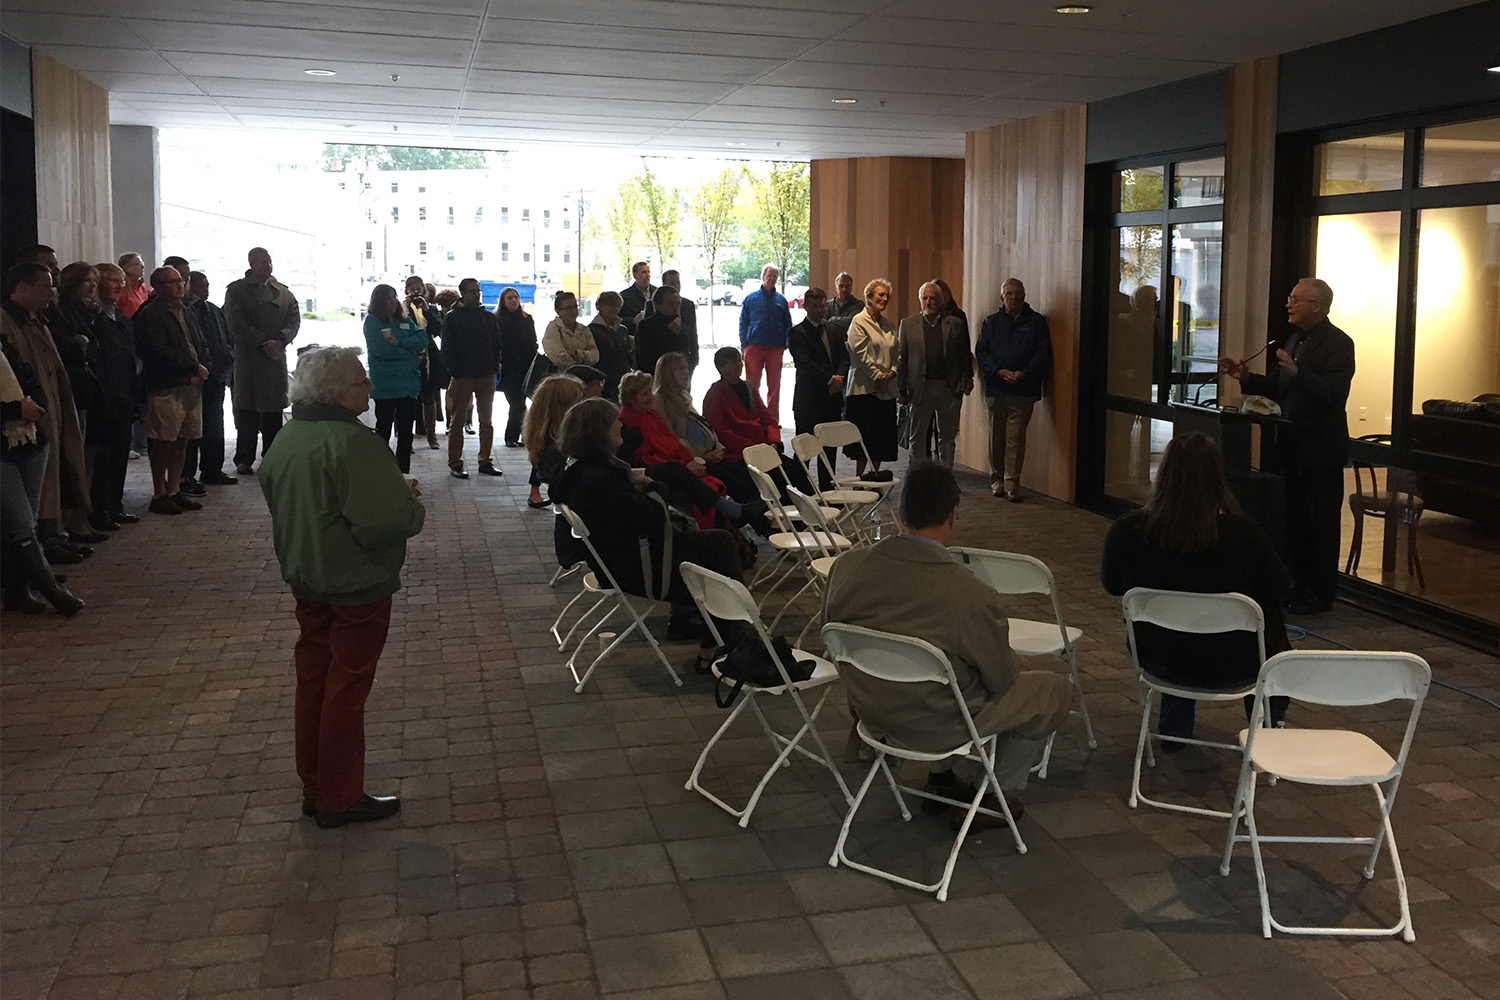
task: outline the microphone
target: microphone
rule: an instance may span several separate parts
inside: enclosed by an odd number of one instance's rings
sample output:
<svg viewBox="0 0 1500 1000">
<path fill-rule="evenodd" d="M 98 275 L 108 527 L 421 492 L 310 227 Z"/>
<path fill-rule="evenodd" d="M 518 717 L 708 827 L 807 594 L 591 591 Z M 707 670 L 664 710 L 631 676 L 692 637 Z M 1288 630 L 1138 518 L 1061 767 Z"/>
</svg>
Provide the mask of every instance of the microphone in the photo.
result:
<svg viewBox="0 0 1500 1000">
<path fill-rule="evenodd" d="M 1243 367 L 1263 354 L 1272 346 L 1278 342 L 1277 338 L 1271 337 L 1261 349 L 1254 354 L 1244 359 L 1239 364 Z M 1194 404 L 1197 405 L 1203 386 L 1208 383 L 1203 383 L 1200 387 L 1194 398 Z"/>
</svg>

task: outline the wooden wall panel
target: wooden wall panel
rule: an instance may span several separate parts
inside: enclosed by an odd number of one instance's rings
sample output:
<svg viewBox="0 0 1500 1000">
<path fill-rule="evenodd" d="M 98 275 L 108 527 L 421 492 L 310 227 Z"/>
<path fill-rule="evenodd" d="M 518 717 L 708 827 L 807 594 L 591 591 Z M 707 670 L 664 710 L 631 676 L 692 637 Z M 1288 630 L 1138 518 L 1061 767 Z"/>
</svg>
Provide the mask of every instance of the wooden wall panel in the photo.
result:
<svg viewBox="0 0 1500 1000">
<path fill-rule="evenodd" d="M 955 159 L 899 157 L 875 157 L 838 160 L 814 160 L 811 165 L 810 284 L 820 285 L 832 294 L 833 277 L 846 270 L 855 277 L 857 295 L 869 279 L 883 276 L 894 284 L 889 314 L 894 320 L 917 311 L 917 285 L 933 277 L 944 277 L 962 303 L 963 223 L 963 161 Z"/>
<path fill-rule="evenodd" d="M 1030 423 L 1022 485 L 1070 502 L 1075 498 L 1079 395 L 1080 314 L 1083 291 L 1083 210 L 1086 126 L 1086 106 L 1078 106 L 969 134 L 966 140 L 964 220 L 964 304 L 976 337 L 983 318 L 1000 308 L 1000 287 L 1009 276 L 1019 278 L 1026 285 L 1028 303 L 1048 319 L 1054 354 L 1053 372 Z M 959 461 L 974 468 L 988 471 L 988 414 L 978 389 L 965 401 L 959 438 Z"/>
<path fill-rule="evenodd" d="M 96 262 L 113 258 L 109 114 L 109 93 L 53 59 L 32 50 L 33 111 L 36 145 L 38 240 L 55 248 L 62 263 L 80 259 Z"/>
<path fill-rule="evenodd" d="M 1265 343 L 1269 327 L 1274 171 L 1278 92 L 1278 58 L 1273 56 L 1231 68 L 1226 161 L 1220 325 L 1221 353 L 1242 359 L 1256 353 Z M 1219 380 L 1219 399 L 1237 405 L 1241 396 L 1238 381 L 1225 377 Z M 1263 371 L 1264 357 L 1254 364 Z"/>
</svg>

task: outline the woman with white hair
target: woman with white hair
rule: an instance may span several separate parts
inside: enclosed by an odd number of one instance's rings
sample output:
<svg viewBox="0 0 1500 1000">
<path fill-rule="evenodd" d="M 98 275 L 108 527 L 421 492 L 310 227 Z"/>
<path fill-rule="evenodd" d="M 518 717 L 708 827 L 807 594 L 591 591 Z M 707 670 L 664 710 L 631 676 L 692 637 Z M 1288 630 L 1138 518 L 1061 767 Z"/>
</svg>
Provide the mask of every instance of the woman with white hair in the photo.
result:
<svg viewBox="0 0 1500 1000">
<path fill-rule="evenodd" d="M 360 348 L 319 348 L 301 356 L 290 387 L 292 420 L 278 434 L 262 460 L 258 478 L 271 513 L 274 545 L 283 575 L 297 600 L 295 612 L 301 631 L 294 653 L 297 678 L 295 717 L 295 762 L 303 787 L 303 813 L 325 829 L 387 818 L 399 810 L 399 798 L 370 796 L 364 792 L 364 707 L 389 627 L 393 594 L 400 588 L 407 539 L 421 532 L 425 516 L 415 481 L 404 477 L 388 447 L 358 421 L 370 403 L 371 384 L 359 359 Z"/>
</svg>

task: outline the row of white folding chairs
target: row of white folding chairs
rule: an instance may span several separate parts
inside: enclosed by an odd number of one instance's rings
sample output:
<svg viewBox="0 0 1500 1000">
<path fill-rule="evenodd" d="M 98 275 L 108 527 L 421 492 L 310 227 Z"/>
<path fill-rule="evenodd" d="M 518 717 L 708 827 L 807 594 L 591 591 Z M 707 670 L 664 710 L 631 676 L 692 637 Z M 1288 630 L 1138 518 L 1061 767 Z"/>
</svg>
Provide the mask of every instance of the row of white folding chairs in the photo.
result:
<svg viewBox="0 0 1500 1000">
<path fill-rule="evenodd" d="M 1122 600 L 1129 649 L 1139 684 L 1141 712 L 1129 802 L 1229 821 L 1220 873 L 1228 875 L 1234 844 L 1248 842 L 1251 846 L 1265 938 L 1274 930 L 1295 934 L 1333 936 L 1400 936 L 1414 941 L 1406 880 L 1389 818 L 1431 676 L 1430 666 L 1415 653 L 1379 651 L 1288 651 L 1264 658 L 1264 617 L 1256 602 L 1238 593 L 1204 594 L 1135 587 Z M 1394 926 L 1376 928 L 1285 925 L 1272 915 L 1261 845 L 1265 843 L 1353 844 L 1372 848 L 1362 875 L 1371 880 L 1382 846 L 1387 840 L 1397 886 L 1399 917 Z M 1370 787 L 1379 813 L 1377 832 L 1369 837 L 1264 835 L 1258 831 L 1254 810 L 1257 781 L 1263 773 L 1273 783 L 1278 779 L 1306 785 Z M 1136 626 L 1143 624 L 1185 634 L 1253 633 L 1262 663 L 1255 683 L 1228 688 L 1185 685 L 1154 676 L 1138 654 Z M 1149 798 L 1141 789 L 1142 758 L 1154 767 L 1153 740 L 1232 750 L 1241 755 L 1241 767 L 1231 808 L 1227 811 Z M 1399 700 L 1411 702 L 1400 746 L 1395 756 L 1366 734 L 1346 729 L 1270 728 L 1270 702 L 1276 696 L 1333 708 L 1373 705 Z M 1249 722 L 1233 744 L 1150 733 L 1151 697 L 1163 694 L 1209 703 L 1238 703 L 1253 697 Z"/>
</svg>

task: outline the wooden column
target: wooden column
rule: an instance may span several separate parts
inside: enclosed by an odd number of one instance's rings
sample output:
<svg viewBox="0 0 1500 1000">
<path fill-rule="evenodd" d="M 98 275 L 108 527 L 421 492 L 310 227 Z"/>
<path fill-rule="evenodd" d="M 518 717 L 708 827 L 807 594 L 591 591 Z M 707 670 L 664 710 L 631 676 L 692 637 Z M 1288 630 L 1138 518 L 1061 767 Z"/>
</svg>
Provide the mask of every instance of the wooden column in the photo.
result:
<svg viewBox="0 0 1500 1000">
<path fill-rule="evenodd" d="M 1230 71 L 1230 101 L 1226 149 L 1220 333 L 1221 354 L 1243 359 L 1264 347 L 1269 327 L 1271 255 L 1278 83 L 1278 58 L 1273 56 L 1233 67 Z M 1219 382 L 1220 402 L 1238 404 L 1241 395 L 1238 381 L 1224 376 Z M 1263 372 L 1264 356 L 1254 365 Z"/>
<path fill-rule="evenodd" d="M 38 241 L 54 247 L 62 264 L 81 259 L 94 263 L 113 259 L 112 210 L 108 92 L 58 62 L 32 49 L 33 116 L 35 125 Z"/>
<path fill-rule="evenodd" d="M 1078 430 L 1078 370 L 1083 272 L 1083 228 L 1086 108 L 1081 105 L 969 134 L 966 139 L 964 233 L 964 305 L 976 337 L 983 318 L 1001 307 L 1001 285 L 1012 276 L 1025 283 L 1029 305 L 1047 317 L 1054 354 L 1053 372 L 1030 423 L 1022 483 L 1027 487 L 1070 502 L 1075 498 Z M 965 402 L 959 438 L 959 461 L 988 472 L 988 414 L 978 388 Z"/>
<path fill-rule="evenodd" d="M 882 276 L 893 282 L 892 299 L 886 315 L 894 321 L 918 311 L 917 288 L 922 282 L 938 276 L 946 280 L 962 303 L 964 162 L 957 159 L 896 157 L 812 160 L 810 176 L 810 285 L 821 286 L 833 296 L 833 278 L 844 270 L 855 278 L 855 294 L 860 295 L 867 280 Z"/>
</svg>

